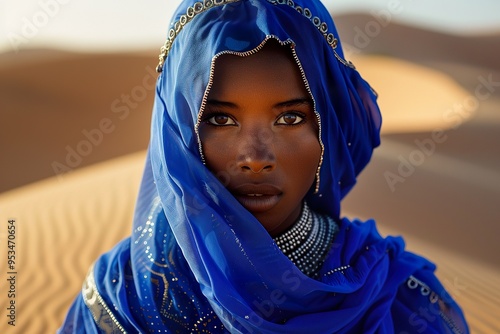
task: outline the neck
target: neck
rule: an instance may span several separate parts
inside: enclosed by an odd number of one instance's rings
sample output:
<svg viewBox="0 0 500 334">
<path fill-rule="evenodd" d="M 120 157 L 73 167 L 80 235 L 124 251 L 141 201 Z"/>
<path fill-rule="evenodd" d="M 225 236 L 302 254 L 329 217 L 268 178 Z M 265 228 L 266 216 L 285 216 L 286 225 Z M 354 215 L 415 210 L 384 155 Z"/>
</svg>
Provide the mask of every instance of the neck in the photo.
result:
<svg viewBox="0 0 500 334">
<path fill-rule="evenodd" d="M 310 277 L 316 277 L 330 248 L 338 228 L 337 224 L 329 217 L 318 214 L 310 210 L 307 204 L 304 201 L 301 214 L 296 223 L 280 235 L 274 238 L 277 245 L 284 254 L 305 274 Z"/>
</svg>

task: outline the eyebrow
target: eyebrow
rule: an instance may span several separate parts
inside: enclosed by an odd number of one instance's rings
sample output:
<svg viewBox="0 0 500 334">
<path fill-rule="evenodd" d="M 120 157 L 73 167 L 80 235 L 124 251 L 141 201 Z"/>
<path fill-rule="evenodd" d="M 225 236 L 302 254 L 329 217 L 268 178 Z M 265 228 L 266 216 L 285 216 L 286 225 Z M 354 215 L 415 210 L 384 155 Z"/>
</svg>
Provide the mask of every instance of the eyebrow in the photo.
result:
<svg viewBox="0 0 500 334">
<path fill-rule="evenodd" d="M 276 108 L 291 107 L 303 105 L 308 105 L 312 107 L 313 105 L 313 100 L 310 98 L 296 98 L 298 99 L 294 99 L 282 102 L 279 103 L 274 106 Z"/>
<path fill-rule="evenodd" d="M 306 105 L 313 106 L 313 100 L 310 98 L 295 98 L 297 99 L 293 99 L 277 103 L 272 107 L 276 108 L 293 107 L 293 106 Z M 212 99 L 211 99 L 207 101 L 207 105 L 213 106 L 216 107 L 224 107 L 234 109 L 238 108 L 237 104 L 231 102 Z"/>
<path fill-rule="evenodd" d="M 212 99 L 211 99 L 207 101 L 207 105 L 218 107 L 224 107 L 234 109 L 238 108 L 236 104 L 231 102 L 223 101 Z"/>
</svg>

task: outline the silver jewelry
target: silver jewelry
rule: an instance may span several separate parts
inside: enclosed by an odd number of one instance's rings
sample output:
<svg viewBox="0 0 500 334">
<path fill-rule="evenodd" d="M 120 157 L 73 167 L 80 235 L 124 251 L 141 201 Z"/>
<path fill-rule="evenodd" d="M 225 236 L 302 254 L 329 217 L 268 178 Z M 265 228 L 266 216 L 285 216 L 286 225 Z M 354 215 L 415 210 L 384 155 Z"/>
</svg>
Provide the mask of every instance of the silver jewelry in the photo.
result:
<svg viewBox="0 0 500 334">
<path fill-rule="evenodd" d="M 310 277 L 316 277 L 330 248 L 339 227 L 330 217 L 318 214 L 310 210 L 307 204 L 304 202 L 300 219 L 288 230 L 274 239 L 277 246 L 303 273 Z"/>
</svg>

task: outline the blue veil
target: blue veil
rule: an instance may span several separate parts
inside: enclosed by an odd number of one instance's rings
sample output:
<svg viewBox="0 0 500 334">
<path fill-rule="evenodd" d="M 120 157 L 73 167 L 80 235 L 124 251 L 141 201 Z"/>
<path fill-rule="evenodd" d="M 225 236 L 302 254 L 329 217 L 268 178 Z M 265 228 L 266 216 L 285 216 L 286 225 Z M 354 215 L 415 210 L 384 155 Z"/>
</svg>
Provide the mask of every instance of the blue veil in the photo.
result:
<svg viewBox="0 0 500 334">
<path fill-rule="evenodd" d="M 340 202 L 353 186 L 359 173 L 370 160 L 373 149 L 379 145 L 381 118 L 376 102 L 376 94 L 344 57 L 336 29 L 328 12 L 318 0 L 186 0 L 177 8 L 160 60 L 149 149 L 135 214 L 132 235 L 98 260 L 90 270 L 82 291 L 70 311 L 61 332 L 118 332 L 218 333 L 385 333 L 414 328 L 409 320 L 415 310 L 405 302 L 415 297 L 399 288 L 411 277 L 431 290 L 436 298 L 432 305 L 438 311 L 440 300 L 446 306 L 450 318 L 463 319 L 460 310 L 433 275 L 434 265 L 422 258 L 404 251 L 402 238 L 382 238 L 377 232 L 373 221 L 363 223 L 340 218 Z M 203 164 L 196 128 L 217 56 L 229 52 L 247 55 L 258 51 L 270 38 L 290 47 L 313 99 L 320 121 L 320 139 L 324 147 L 318 189 L 309 193 L 305 199 L 313 210 L 330 216 L 339 223 L 340 230 L 317 280 L 307 277 L 281 252 L 265 229 L 224 187 Z M 441 333 L 446 326 L 438 321 L 429 325 L 429 333 Z"/>
</svg>

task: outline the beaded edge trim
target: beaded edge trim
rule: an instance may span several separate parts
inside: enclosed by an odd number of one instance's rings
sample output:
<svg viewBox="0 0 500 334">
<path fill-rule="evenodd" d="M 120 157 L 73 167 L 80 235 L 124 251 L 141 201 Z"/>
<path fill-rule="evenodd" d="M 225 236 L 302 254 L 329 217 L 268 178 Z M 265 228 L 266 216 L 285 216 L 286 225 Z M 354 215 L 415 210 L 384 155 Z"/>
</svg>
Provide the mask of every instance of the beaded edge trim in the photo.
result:
<svg viewBox="0 0 500 334">
<path fill-rule="evenodd" d="M 127 333 L 123 327 L 118 321 L 98 291 L 97 288 L 94 277 L 94 263 L 90 268 L 82 288 L 82 294 L 83 300 L 91 313 L 96 325 L 105 333 L 110 334 Z"/>
<path fill-rule="evenodd" d="M 197 15 L 212 8 L 227 4 L 237 2 L 241 0 L 205 0 L 203 1 L 197 1 L 194 5 L 187 8 L 186 13 L 180 16 L 179 20 L 172 24 L 172 27 L 169 31 L 167 39 L 164 45 L 160 48 L 159 63 L 156 69 L 157 72 L 162 72 L 164 63 L 175 39 L 182 29 L 188 23 Z"/>
<path fill-rule="evenodd" d="M 345 66 L 355 69 L 355 67 L 353 63 L 342 58 L 336 51 L 338 44 L 338 40 L 332 32 L 328 33 L 328 26 L 326 22 L 322 22 L 320 18 L 316 16 L 314 16 L 310 9 L 306 7 L 303 8 L 295 4 L 293 0 L 266 0 L 275 5 L 287 5 L 295 9 L 299 13 L 308 18 L 311 22 L 318 30 L 324 37 L 327 42 L 331 47 L 337 60 Z"/>
<path fill-rule="evenodd" d="M 429 296 L 429 301 L 433 304 L 434 304 L 439 301 L 439 296 L 434 292 L 432 291 L 430 287 L 421 281 L 416 278 L 416 277 L 412 275 L 407 279 L 407 284 L 408 288 L 412 290 L 417 289 L 420 285 L 420 292 L 424 297 Z"/>
<path fill-rule="evenodd" d="M 440 302 L 441 298 L 426 284 L 412 275 L 408 279 L 406 284 L 409 289 L 414 290 L 420 286 L 420 292 L 422 296 L 426 297 L 428 296 L 431 304 L 436 304 L 434 303 Z M 439 315 L 447 324 L 454 334 L 463 334 L 463 333 L 452 319 L 450 318 L 440 309 Z"/>
<path fill-rule="evenodd" d="M 347 265 L 338 267 L 330 270 L 324 274 L 322 275 L 325 277 L 330 275 L 336 272 L 340 272 L 339 271 L 343 274 L 345 274 L 345 272 L 344 271 L 352 267 L 349 264 Z"/>
<path fill-rule="evenodd" d="M 185 14 L 181 15 L 178 21 L 174 23 L 169 31 L 167 39 L 163 46 L 160 49 L 159 62 L 156 69 L 157 72 L 162 72 L 164 63 L 171 49 L 173 42 L 185 25 L 188 23 L 197 15 L 212 8 L 231 3 L 239 2 L 241 0 L 205 0 L 196 2 L 193 6 L 188 7 Z M 288 5 L 304 16 L 309 19 L 312 23 L 324 37 L 327 42 L 331 47 L 337 60 L 345 66 L 355 69 L 355 67 L 353 63 L 342 58 L 336 51 L 338 44 L 338 40 L 333 33 L 329 33 L 327 23 L 321 21 L 319 17 L 313 15 L 310 9 L 301 7 L 295 4 L 293 0 L 266 0 L 273 5 Z"/>
<path fill-rule="evenodd" d="M 316 171 L 315 180 L 314 194 L 319 193 L 320 181 L 320 173 L 324 158 L 325 148 L 322 139 L 322 131 L 321 118 L 316 108 L 316 103 L 306 76 L 301 63 L 296 53 L 294 44 L 292 40 L 281 41 L 276 35 L 267 35 L 263 41 L 256 47 L 254 49 L 243 52 L 229 51 L 223 51 L 215 55 L 212 59 L 210 70 L 209 80 L 203 96 L 195 128 L 198 144 L 198 148 L 202 163 L 205 165 L 206 161 L 203 153 L 203 149 L 199 132 L 199 128 L 205 108 L 207 102 L 208 94 L 212 86 L 215 67 L 215 62 L 220 55 L 229 54 L 244 57 L 251 55 L 262 49 L 269 39 L 274 39 L 284 46 L 287 45 L 291 45 L 292 55 L 298 67 L 307 91 L 313 100 L 314 106 L 314 112 L 317 118 L 319 130 L 318 137 L 321 149 L 321 154 L 319 163 Z"/>
</svg>

